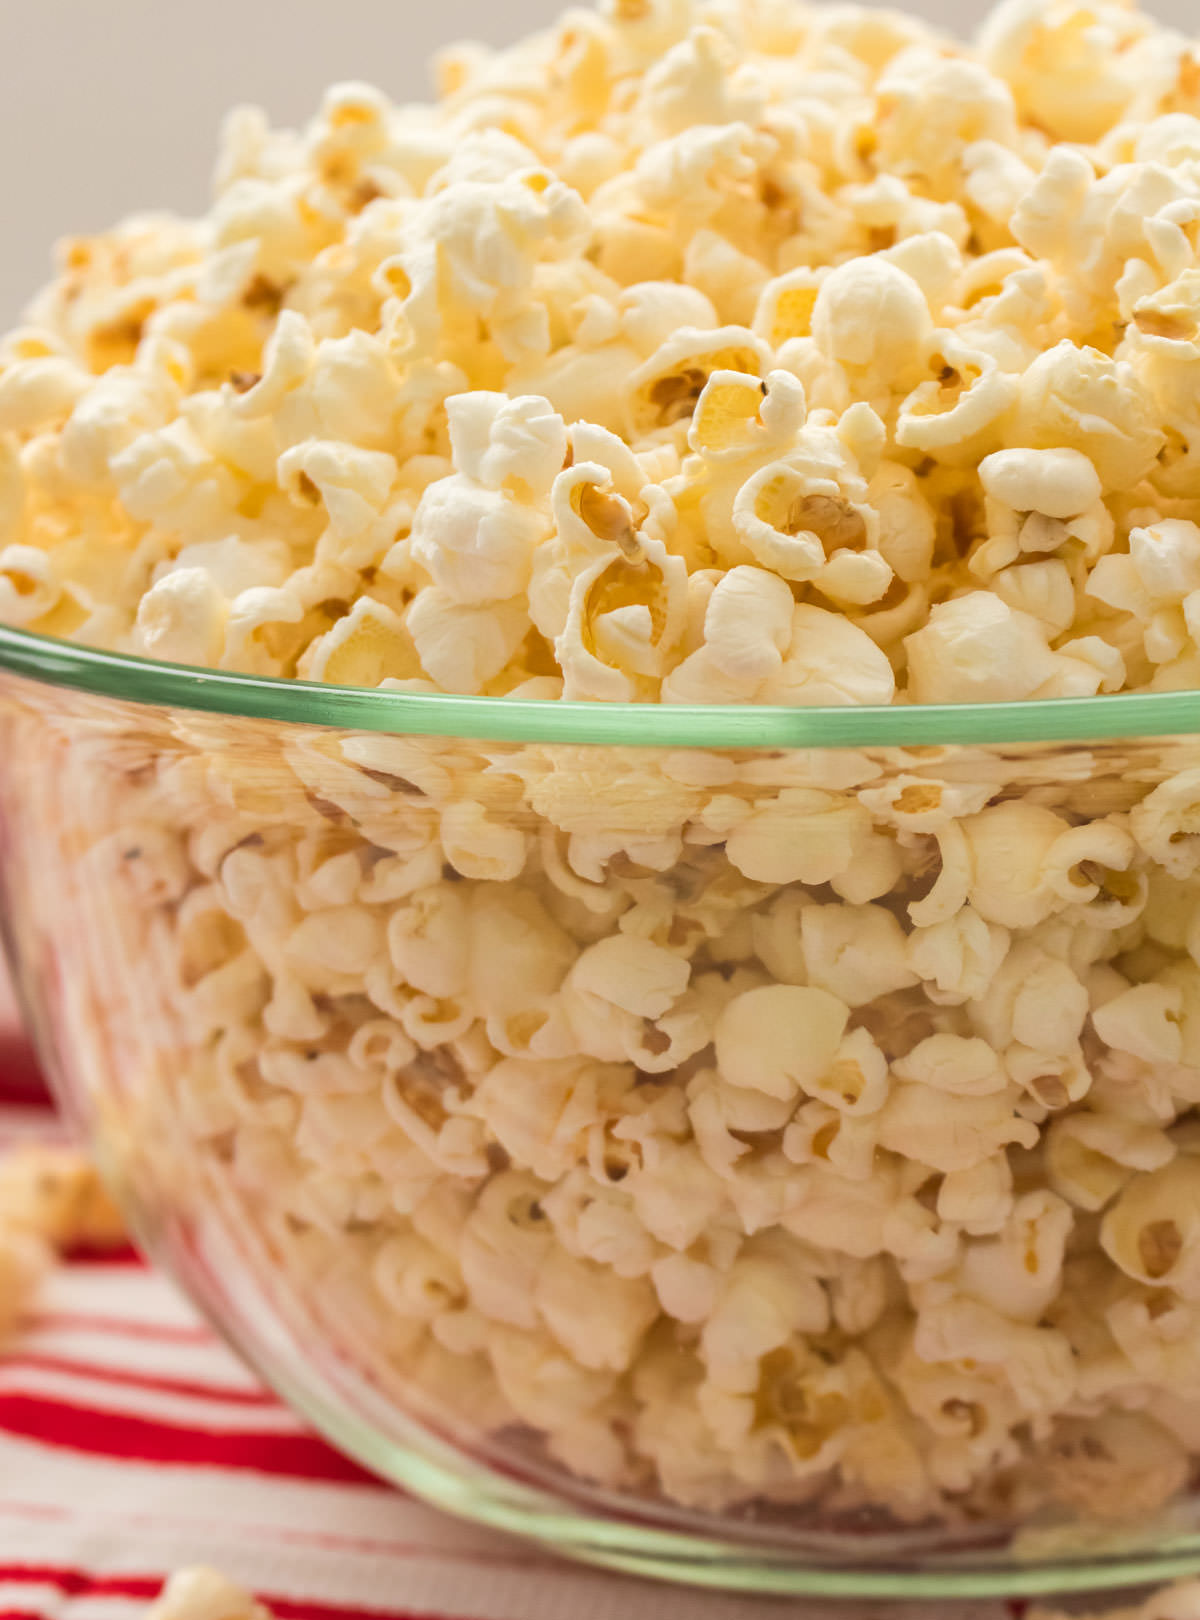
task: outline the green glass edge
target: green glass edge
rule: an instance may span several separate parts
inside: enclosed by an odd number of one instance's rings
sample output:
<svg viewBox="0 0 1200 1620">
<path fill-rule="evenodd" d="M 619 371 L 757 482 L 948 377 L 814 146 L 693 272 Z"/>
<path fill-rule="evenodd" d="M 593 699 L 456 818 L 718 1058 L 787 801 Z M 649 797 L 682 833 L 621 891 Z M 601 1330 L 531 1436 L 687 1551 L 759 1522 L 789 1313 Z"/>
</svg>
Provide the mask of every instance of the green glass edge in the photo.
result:
<svg viewBox="0 0 1200 1620">
<path fill-rule="evenodd" d="M 107 652 L 8 627 L 0 627 L 0 670 L 57 687 L 135 703 L 289 723 L 406 735 L 436 735 L 491 741 L 683 748 L 843 748 L 1093 742 L 1108 739 L 1200 733 L 1200 690 L 983 704 L 832 708 L 607 704 L 558 700 L 527 700 L 373 690 L 191 668 Z"/>
</svg>

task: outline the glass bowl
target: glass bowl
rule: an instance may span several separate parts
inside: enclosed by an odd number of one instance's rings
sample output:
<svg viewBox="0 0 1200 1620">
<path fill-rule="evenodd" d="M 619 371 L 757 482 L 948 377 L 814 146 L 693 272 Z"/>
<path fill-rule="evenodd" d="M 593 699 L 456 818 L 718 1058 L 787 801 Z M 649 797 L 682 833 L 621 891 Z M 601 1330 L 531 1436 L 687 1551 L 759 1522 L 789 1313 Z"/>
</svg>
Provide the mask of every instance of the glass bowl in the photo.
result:
<svg viewBox="0 0 1200 1620">
<path fill-rule="evenodd" d="M 1200 694 L 1173 693 L 970 708 L 795 710 L 595 706 L 348 690 L 148 664 L 5 630 L 0 636 L 0 899 L 13 975 L 58 1098 L 88 1136 L 145 1246 L 273 1386 L 348 1454 L 441 1507 L 625 1571 L 763 1591 L 911 1597 L 1024 1593 L 1133 1583 L 1200 1569 L 1200 742 Z"/>
</svg>

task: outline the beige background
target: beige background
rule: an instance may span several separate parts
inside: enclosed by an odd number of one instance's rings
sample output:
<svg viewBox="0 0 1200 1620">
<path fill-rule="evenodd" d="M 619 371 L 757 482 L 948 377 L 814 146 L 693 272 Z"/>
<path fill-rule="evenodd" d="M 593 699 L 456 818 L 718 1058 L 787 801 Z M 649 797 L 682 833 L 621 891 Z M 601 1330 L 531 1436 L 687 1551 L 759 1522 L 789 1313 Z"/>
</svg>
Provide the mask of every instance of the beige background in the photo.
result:
<svg viewBox="0 0 1200 1620">
<path fill-rule="evenodd" d="M 63 232 L 95 230 L 132 209 L 166 207 L 188 211 L 203 208 L 220 115 L 233 102 L 251 100 L 263 104 L 276 121 L 298 122 L 311 110 L 322 86 L 334 78 L 368 78 L 399 98 L 419 98 L 426 93 L 426 58 L 438 45 L 467 34 L 500 43 L 551 19 L 568 0 L 198 0 L 0 0 L 0 166 L 4 206 L 0 235 L 0 323 L 9 323 L 47 272 L 51 242 Z M 908 0 L 930 17 L 961 32 L 971 29 L 985 11 L 987 0 Z M 1155 14 L 1179 26 L 1196 19 L 1198 0 L 1145 0 Z"/>
</svg>

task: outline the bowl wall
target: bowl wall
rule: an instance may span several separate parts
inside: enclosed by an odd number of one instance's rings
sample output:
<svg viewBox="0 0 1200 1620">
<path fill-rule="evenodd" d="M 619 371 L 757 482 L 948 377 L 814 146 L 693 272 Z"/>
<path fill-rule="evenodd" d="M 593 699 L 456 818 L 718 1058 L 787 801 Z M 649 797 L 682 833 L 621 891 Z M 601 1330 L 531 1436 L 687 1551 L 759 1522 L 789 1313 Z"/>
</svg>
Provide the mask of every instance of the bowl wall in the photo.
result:
<svg viewBox="0 0 1200 1620">
<path fill-rule="evenodd" d="M 87 1131 L 146 1244 L 272 1383 L 351 1454 L 443 1506 L 624 1569 L 764 1590 L 944 1595 L 1115 1584 L 1200 1567 L 1194 1475 L 1200 1452 L 1200 881 L 1200 743 L 1191 736 L 1059 744 L 670 748 L 408 736 L 173 709 L 74 691 L 0 675 L 0 893 L 11 960 L 58 1096 Z"/>
</svg>

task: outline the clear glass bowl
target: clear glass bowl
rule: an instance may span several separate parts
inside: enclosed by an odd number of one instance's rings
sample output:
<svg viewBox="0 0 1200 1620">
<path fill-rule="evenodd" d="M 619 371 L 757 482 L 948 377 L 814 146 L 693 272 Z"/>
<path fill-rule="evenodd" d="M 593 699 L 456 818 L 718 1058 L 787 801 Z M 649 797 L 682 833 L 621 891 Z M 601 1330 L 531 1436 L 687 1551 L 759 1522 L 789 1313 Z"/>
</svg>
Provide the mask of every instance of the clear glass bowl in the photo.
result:
<svg viewBox="0 0 1200 1620">
<path fill-rule="evenodd" d="M 1182 693 L 967 709 L 814 710 L 626 708 L 352 691 L 148 664 L 0 631 L 0 897 L 15 980 L 58 1095 L 92 1141 L 144 1243 L 272 1385 L 348 1453 L 440 1506 L 627 1571 L 764 1591 L 939 1597 L 1121 1585 L 1200 1569 L 1200 921 L 1200 696 Z"/>
</svg>

